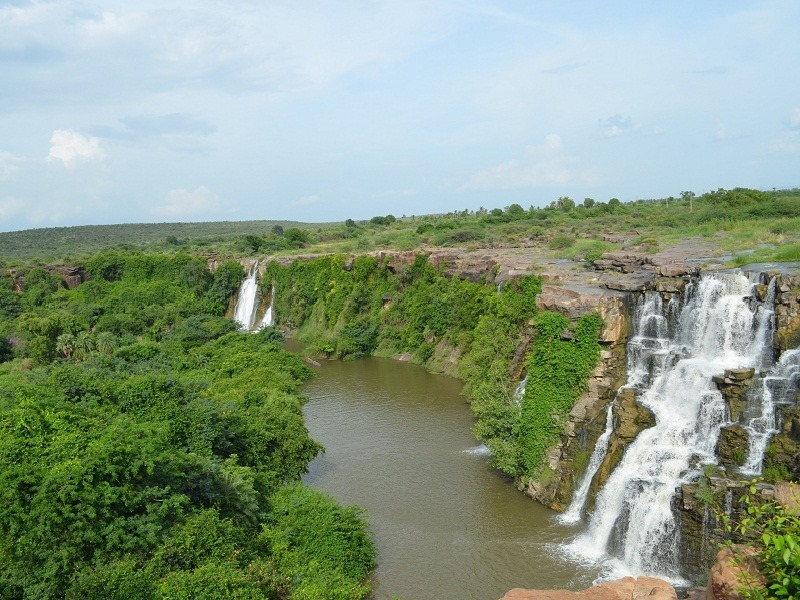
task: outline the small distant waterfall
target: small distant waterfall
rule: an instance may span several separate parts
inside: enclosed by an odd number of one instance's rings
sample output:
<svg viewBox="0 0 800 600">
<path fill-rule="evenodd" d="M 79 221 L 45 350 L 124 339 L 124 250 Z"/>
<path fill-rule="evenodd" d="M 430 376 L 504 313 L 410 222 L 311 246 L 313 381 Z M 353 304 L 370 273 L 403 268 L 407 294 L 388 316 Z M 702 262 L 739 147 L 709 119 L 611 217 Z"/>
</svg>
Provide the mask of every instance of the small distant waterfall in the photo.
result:
<svg viewBox="0 0 800 600">
<path fill-rule="evenodd" d="M 794 349 L 783 353 L 780 359 L 761 381 L 761 385 L 757 390 L 758 394 L 756 399 L 759 403 L 757 414 L 751 418 L 745 428 L 749 435 L 749 442 L 748 453 L 741 471 L 743 475 L 755 476 L 761 474 L 764 455 L 769 439 L 779 431 L 775 410 L 776 404 L 793 401 L 796 396 L 800 374 L 800 349 Z"/>
<path fill-rule="evenodd" d="M 515 389 L 513 396 L 513 401 L 516 405 L 520 405 L 525 395 L 527 384 L 528 378 L 526 373 L 524 379 L 520 380 Z"/>
<path fill-rule="evenodd" d="M 270 304 L 266 311 L 262 320 L 259 326 L 259 329 L 274 326 L 275 319 L 274 314 L 275 291 L 275 287 L 274 282 L 271 288 L 271 297 Z"/>
<path fill-rule="evenodd" d="M 253 326 L 258 305 L 259 300 L 258 293 L 258 263 L 255 263 L 251 268 L 247 276 L 240 286 L 237 296 L 234 312 L 234 318 L 240 325 L 240 330 L 245 331 L 249 331 Z"/>
<path fill-rule="evenodd" d="M 726 409 L 723 397 L 711 379 L 728 369 L 760 367 L 768 350 L 769 317 L 752 294 L 753 284 L 743 274 L 708 274 L 686 288 L 683 298 L 675 297 L 664 307 L 660 293 L 647 293 L 636 308 L 633 337 L 629 344 L 629 375 L 627 385 L 636 389 L 638 401 L 654 413 L 656 425 L 641 432 L 630 446 L 598 495 L 587 531 L 570 544 L 571 552 L 586 559 L 604 562 L 614 576 L 648 574 L 680 583 L 677 561 L 677 531 L 671 508 L 671 499 L 679 485 L 695 480 L 700 465 L 715 462 L 714 452 L 721 425 L 725 424 Z"/>
<path fill-rule="evenodd" d="M 613 403 L 608 405 L 605 429 L 598 440 L 593 451 L 582 479 L 577 487 L 572 500 L 569 506 L 565 512 L 558 516 L 558 520 L 562 523 L 567 524 L 572 524 L 577 522 L 581 519 L 583 508 L 587 500 L 592 480 L 597 471 L 601 465 L 606 455 L 610 438 L 613 430 Z"/>
</svg>

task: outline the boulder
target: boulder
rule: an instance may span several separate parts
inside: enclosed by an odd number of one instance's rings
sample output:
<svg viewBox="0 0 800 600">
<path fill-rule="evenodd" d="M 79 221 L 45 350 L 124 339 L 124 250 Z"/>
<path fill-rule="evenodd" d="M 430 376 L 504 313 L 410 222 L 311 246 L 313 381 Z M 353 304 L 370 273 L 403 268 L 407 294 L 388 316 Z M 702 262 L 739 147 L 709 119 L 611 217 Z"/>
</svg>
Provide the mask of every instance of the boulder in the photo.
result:
<svg viewBox="0 0 800 600">
<path fill-rule="evenodd" d="M 608 582 L 577 592 L 562 590 L 527 590 L 518 588 L 509 591 L 501 600 L 637 600 L 646 598 L 652 600 L 677 600 L 677 595 L 673 587 L 665 581 L 649 577 L 639 577 L 635 579 L 630 576 L 616 581 Z"/>
<path fill-rule="evenodd" d="M 619 251 L 609 252 L 604 253 L 601 259 L 595 262 L 595 266 L 608 270 L 616 270 L 625 273 L 629 273 L 640 270 L 646 265 L 652 265 L 650 258 L 643 254 Z"/>
<path fill-rule="evenodd" d="M 655 273 L 664 277 L 669 277 L 671 278 L 676 277 L 693 276 L 699 274 L 699 268 L 696 266 L 691 266 L 683 262 L 675 262 L 671 263 L 658 265 L 655 269 Z"/>
<path fill-rule="evenodd" d="M 796 514 L 800 514 L 800 484 L 789 482 L 777 482 L 775 485 L 775 500 L 786 507 L 788 511 L 792 512 Z"/>
<path fill-rule="evenodd" d="M 680 277 L 669 277 L 661 276 L 654 279 L 654 289 L 659 292 L 673 294 L 682 293 L 687 284 L 687 280 Z M 657 269 L 661 269 L 664 267 L 660 267 Z"/>
<path fill-rule="evenodd" d="M 724 548 L 717 554 L 717 559 L 710 572 L 706 600 L 744 600 L 745 596 L 737 591 L 743 586 L 742 577 L 748 577 L 758 580 L 761 576 L 757 568 L 757 564 L 754 558 L 755 550 L 749 547 L 738 546 L 731 548 Z"/>
</svg>

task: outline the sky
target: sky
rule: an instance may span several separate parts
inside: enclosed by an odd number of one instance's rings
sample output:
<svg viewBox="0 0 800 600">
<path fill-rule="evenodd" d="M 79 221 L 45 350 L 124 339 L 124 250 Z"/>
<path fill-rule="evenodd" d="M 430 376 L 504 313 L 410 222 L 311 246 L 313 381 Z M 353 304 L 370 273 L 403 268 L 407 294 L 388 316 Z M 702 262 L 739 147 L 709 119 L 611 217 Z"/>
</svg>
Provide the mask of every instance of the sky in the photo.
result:
<svg viewBox="0 0 800 600">
<path fill-rule="evenodd" d="M 611 1 L 467 0 L 227 0 L 159 1 L 0 0 L 0 231 L 88 224 L 271 219 L 316 222 L 508 206 L 543 206 L 560 197 L 630 200 L 742 186 L 766 189 L 800 187 L 800 3 L 796 0 Z"/>
</svg>

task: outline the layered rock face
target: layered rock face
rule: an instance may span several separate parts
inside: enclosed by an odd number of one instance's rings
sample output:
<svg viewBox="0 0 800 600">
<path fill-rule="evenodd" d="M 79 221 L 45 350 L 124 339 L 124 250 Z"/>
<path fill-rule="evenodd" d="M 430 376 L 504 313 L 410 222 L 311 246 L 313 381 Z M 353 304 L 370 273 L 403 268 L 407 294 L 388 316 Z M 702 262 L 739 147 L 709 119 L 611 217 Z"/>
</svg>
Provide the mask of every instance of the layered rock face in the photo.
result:
<svg viewBox="0 0 800 600">
<path fill-rule="evenodd" d="M 62 285 L 68 289 L 73 289 L 82 283 L 86 280 L 86 274 L 83 266 L 64 266 L 48 265 L 43 267 L 45 271 L 52 275 L 58 275 L 61 279 Z M 5 272 L 14 278 L 14 290 L 21 291 L 25 285 L 25 270 L 10 269 Z"/>
<path fill-rule="evenodd" d="M 526 590 L 517 588 L 508 592 L 501 600 L 637 600 L 646 598 L 652 600 L 677 600 L 677 595 L 673 587 L 663 580 L 647 577 L 636 578 L 628 577 L 620 580 L 604 583 L 581 591 L 575 592 L 563 590 Z"/>
<path fill-rule="evenodd" d="M 574 288 L 545 285 L 537 300 L 537 309 L 561 313 L 571 319 L 578 319 L 586 314 L 597 312 L 605 322 L 598 338 L 602 346 L 600 360 L 588 382 L 586 390 L 572 408 L 561 440 L 548 452 L 547 465 L 556 476 L 542 481 L 533 480 L 523 489 L 526 493 L 543 504 L 557 510 L 564 510 L 569 503 L 587 460 L 604 429 L 606 409 L 625 379 L 625 347 L 630 327 L 628 298 L 624 294 Z"/>
</svg>

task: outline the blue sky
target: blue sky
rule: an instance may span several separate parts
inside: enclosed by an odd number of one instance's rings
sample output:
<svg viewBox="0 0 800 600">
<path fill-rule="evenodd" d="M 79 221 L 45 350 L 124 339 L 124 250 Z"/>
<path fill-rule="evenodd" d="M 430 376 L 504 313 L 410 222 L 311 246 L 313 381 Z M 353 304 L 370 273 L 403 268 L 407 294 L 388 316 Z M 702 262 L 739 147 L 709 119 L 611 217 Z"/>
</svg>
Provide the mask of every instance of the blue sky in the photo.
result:
<svg viewBox="0 0 800 600">
<path fill-rule="evenodd" d="M 282 219 L 314 222 L 507 206 L 512 203 L 541 206 L 559 197 L 632 200 L 726 187 L 797 187 L 800 183 L 800 3 L 795 0 L 756 1 L 650 2 L 435 0 L 313 0 L 120 2 L 0 0 L 0 231 L 68 225 L 134 222 Z"/>
</svg>

